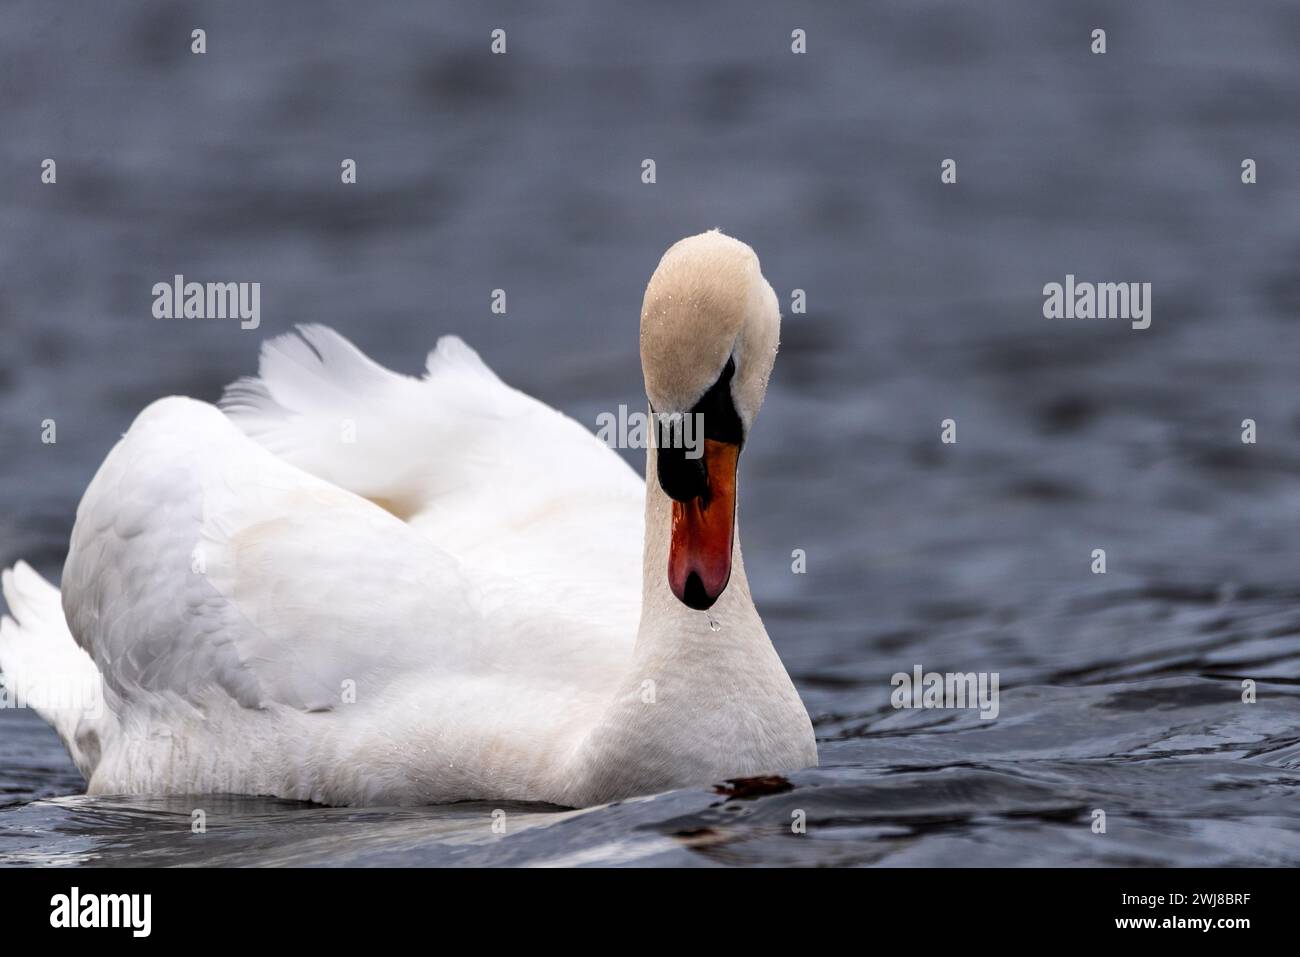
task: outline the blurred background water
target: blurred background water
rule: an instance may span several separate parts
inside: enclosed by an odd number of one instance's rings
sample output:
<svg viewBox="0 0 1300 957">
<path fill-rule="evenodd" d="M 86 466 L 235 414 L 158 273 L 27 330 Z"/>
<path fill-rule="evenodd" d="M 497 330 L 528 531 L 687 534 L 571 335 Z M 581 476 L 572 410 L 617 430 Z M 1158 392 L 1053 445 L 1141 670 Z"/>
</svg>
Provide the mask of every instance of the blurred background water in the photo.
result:
<svg viewBox="0 0 1300 957">
<path fill-rule="evenodd" d="M 214 400 L 225 382 L 254 370 L 259 341 L 305 321 L 330 323 L 391 368 L 416 373 L 439 334 L 462 334 L 506 380 L 594 427 L 597 413 L 643 402 L 635 335 L 643 286 L 664 247 L 716 225 L 754 245 L 787 313 L 772 389 L 743 461 L 745 563 L 766 624 L 816 722 L 823 767 L 791 776 L 792 790 L 746 797 L 693 789 L 586 811 L 515 807 L 501 836 L 483 805 L 361 812 L 250 798 L 89 799 L 53 733 L 27 711 L 0 711 L 0 862 L 75 864 L 1300 864 L 1300 422 L 1300 127 L 1300 5 L 1276 2 L 744 4 L 295 3 L 9 3 L 0 29 L 0 564 L 24 558 L 57 581 L 78 499 L 101 459 L 144 404 L 170 392 Z M 196 279 L 262 282 L 262 325 L 153 321 L 151 286 L 178 273 Z M 1152 327 L 1042 318 L 1042 286 L 1065 278 L 1153 283 Z M 890 675 L 924 669 L 1001 674 L 1001 713 L 892 710 Z M 208 809 L 208 834 L 190 835 L 193 806 Z M 940 161 L 958 160 L 958 185 L 940 185 Z M 339 184 L 342 158 L 357 159 L 358 184 Z M 38 181 L 43 158 L 58 160 L 58 185 Z M 490 55 L 489 33 L 507 30 L 508 54 Z M 943 418 L 957 420 L 958 444 L 939 444 Z M 789 315 L 793 289 L 807 290 L 808 314 Z M 494 288 L 508 291 L 508 315 L 489 312 Z M 193 28 L 207 30 L 207 54 L 188 52 Z M 1089 52 L 1093 28 L 1107 29 L 1108 53 Z M 792 29 L 807 30 L 808 54 L 790 53 Z M 1106 548 L 1108 573 L 1090 574 L 1093 548 Z M 1257 160 L 1259 183 L 1240 183 L 1244 157 Z M 1242 419 L 1257 420 L 1258 444 L 1241 444 Z M 41 420 L 57 420 L 57 445 L 41 444 Z M 1258 703 L 1241 703 L 1242 678 L 1258 682 Z M 657 161 L 657 184 L 640 183 L 642 159 Z M 791 574 L 792 549 L 807 551 L 807 574 Z M 1106 810 L 1107 833 L 1092 833 L 1093 809 Z"/>
</svg>

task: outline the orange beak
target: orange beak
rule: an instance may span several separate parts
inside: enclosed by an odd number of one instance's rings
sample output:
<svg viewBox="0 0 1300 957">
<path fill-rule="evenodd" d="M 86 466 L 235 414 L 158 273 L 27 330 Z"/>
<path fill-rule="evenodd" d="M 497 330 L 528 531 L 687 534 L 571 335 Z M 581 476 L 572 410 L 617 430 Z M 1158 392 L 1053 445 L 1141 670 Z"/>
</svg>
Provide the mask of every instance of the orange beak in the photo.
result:
<svg viewBox="0 0 1300 957">
<path fill-rule="evenodd" d="M 740 446 L 707 438 L 704 442 L 704 462 L 707 475 L 707 485 L 704 494 L 684 502 L 673 500 L 668 570 L 669 585 L 674 595 L 687 606 L 697 610 L 709 609 L 727 587 L 730 578 L 735 519 L 737 467 Z"/>
</svg>

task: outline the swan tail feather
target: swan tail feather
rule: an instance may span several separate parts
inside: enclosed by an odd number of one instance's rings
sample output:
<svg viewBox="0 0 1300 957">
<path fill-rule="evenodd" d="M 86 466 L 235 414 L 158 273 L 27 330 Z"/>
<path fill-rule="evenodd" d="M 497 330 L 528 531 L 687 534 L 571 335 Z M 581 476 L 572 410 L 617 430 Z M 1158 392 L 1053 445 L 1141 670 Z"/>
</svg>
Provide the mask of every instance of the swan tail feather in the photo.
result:
<svg viewBox="0 0 1300 957">
<path fill-rule="evenodd" d="M 106 701 L 103 677 L 91 658 L 76 642 L 66 623 L 59 590 L 23 561 L 0 573 L 0 587 L 10 612 L 0 618 L 0 677 L 6 707 L 30 707 L 55 729 L 78 768 L 88 780 L 99 760 L 104 736 L 114 722 Z"/>
</svg>

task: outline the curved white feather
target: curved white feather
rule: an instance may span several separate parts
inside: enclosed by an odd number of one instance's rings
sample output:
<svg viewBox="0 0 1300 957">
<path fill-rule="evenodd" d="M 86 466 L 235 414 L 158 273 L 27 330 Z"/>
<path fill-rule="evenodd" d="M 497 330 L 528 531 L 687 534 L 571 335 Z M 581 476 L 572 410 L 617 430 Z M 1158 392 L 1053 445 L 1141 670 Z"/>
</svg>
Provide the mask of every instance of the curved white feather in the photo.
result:
<svg viewBox="0 0 1300 957">
<path fill-rule="evenodd" d="M 228 389 L 220 405 L 241 429 L 278 458 L 379 505 L 459 557 L 511 568 L 518 578 L 553 590 L 575 607 L 601 605 L 596 614 L 626 621 L 640 603 L 640 580 L 634 569 L 641 553 L 644 482 L 624 461 L 580 424 L 501 382 L 470 347 L 455 336 L 443 337 L 429 355 L 425 379 L 397 375 L 376 364 L 334 331 L 317 325 L 305 327 L 264 343 L 258 377 L 241 379 Z"/>
<path fill-rule="evenodd" d="M 114 713 L 106 700 L 101 675 L 89 656 L 77 645 L 65 622 L 59 591 L 23 561 L 0 574 L 0 585 L 11 614 L 0 618 L 0 676 L 8 706 L 31 707 L 56 730 L 77 767 L 89 778 L 100 758 L 100 738 L 111 736 L 115 729 Z"/>
</svg>

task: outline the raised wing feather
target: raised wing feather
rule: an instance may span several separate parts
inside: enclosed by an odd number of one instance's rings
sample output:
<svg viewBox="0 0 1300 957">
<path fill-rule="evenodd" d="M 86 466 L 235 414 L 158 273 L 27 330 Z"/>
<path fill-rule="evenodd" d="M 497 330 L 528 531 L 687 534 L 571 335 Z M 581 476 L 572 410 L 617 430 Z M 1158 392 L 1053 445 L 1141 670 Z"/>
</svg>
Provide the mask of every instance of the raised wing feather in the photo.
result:
<svg viewBox="0 0 1300 957">
<path fill-rule="evenodd" d="M 373 362 L 339 334 L 323 326 L 307 325 L 263 344 L 258 377 L 241 379 L 229 386 L 219 405 L 244 432 L 281 458 L 321 478 L 377 502 L 408 521 L 448 507 L 448 500 L 493 489 L 509 489 L 496 508 L 510 509 L 581 492 L 641 499 L 640 478 L 583 426 L 534 399 L 504 384 L 460 338 L 444 336 L 428 357 L 426 378 L 418 379 L 393 373 Z"/>
<path fill-rule="evenodd" d="M 428 373 L 422 380 L 399 375 L 377 365 L 336 332 L 318 325 L 264 343 L 258 377 L 239 380 L 228 389 L 220 405 L 240 429 L 280 459 L 378 504 L 460 560 L 543 590 L 547 603 L 612 623 L 614 632 L 634 635 L 640 606 L 644 484 L 625 462 L 579 423 L 501 382 L 464 341 L 444 336 L 428 359 Z"/>
</svg>

